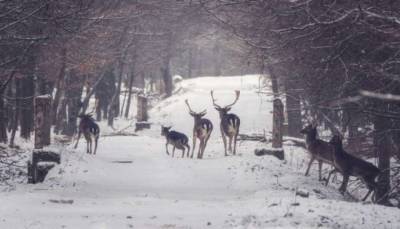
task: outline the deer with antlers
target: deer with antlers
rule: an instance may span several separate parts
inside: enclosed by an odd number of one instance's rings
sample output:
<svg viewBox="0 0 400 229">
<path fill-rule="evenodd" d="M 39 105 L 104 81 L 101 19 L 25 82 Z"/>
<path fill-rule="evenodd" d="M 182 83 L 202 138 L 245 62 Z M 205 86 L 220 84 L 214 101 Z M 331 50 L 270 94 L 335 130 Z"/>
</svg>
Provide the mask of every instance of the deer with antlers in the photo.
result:
<svg viewBox="0 0 400 229">
<path fill-rule="evenodd" d="M 211 121 L 209 119 L 203 118 L 204 114 L 205 116 L 207 112 L 208 111 L 204 110 L 198 113 L 193 111 L 190 106 L 188 101 L 186 98 L 185 102 L 189 110 L 189 114 L 194 118 L 193 137 L 193 144 L 192 149 L 191 158 L 193 158 L 194 152 L 196 145 L 197 137 L 200 141 L 200 143 L 198 152 L 197 157 L 198 159 L 202 159 L 204 154 L 205 148 L 209 139 L 210 136 L 213 129 L 213 125 Z"/>
<path fill-rule="evenodd" d="M 226 137 L 230 138 L 229 139 L 229 146 L 228 150 L 232 153 L 232 140 L 233 142 L 233 155 L 237 154 L 236 153 L 236 147 L 237 137 L 239 133 L 240 124 L 240 120 L 238 116 L 232 113 L 228 113 L 231 109 L 234 104 L 238 101 L 240 95 L 240 91 L 238 89 L 236 92 L 235 90 L 236 96 L 234 102 L 230 104 L 223 107 L 217 104 L 216 105 L 216 100 L 213 95 L 213 91 L 211 91 L 211 96 L 215 109 L 219 112 L 220 120 L 220 129 L 224 145 L 225 155 L 226 157 L 227 155 L 227 144 Z"/>
</svg>

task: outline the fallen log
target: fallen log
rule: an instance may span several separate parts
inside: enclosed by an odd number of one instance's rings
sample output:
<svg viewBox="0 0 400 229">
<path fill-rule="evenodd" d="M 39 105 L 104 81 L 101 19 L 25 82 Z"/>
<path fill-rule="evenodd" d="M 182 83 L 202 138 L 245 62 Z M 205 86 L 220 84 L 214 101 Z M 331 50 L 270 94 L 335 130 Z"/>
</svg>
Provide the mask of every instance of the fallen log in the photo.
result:
<svg viewBox="0 0 400 229">
<path fill-rule="evenodd" d="M 142 121 L 143 122 L 137 122 L 135 125 L 135 132 L 138 131 L 145 129 L 150 129 L 151 125 L 151 123 Z"/>
<path fill-rule="evenodd" d="M 122 136 L 134 136 L 132 137 L 138 136 L 138 135 L 134 133 L 124 132 L 112 132 L 114 133 L 104 134 L 100 136 L 103 137 L 107 137 Z"/>
<path fill-rule="evenodd" d="M 267 140 L 265 136 L 263 135 L 255 135 L 239 134 L 238 136 L 238 140 L 241 141 L 255 141 L 266 142 Z"/>
<path fill-rule="evenodd" d="M 281 148 L 275 148 L 267 149 L 263 148 L 265 149 L 255 149 L 255 155 L 258 156 L 270 155 L 275 157 L 279 159 L 280 160 L 284 160 L 284 150 Z"/>
</svg>

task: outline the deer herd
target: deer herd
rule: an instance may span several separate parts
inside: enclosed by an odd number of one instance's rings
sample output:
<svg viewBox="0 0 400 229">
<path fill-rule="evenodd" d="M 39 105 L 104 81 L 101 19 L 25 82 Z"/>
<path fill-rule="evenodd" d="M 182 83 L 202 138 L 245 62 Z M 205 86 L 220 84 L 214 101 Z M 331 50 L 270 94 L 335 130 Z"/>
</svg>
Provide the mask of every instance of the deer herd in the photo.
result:
<svg viewBox="0 0 400 229">
<path fill-rule="evenodd" d="M 346 191 L 350 175 L 361 179 L 366 185 L 369 191 L 362 200 L 366 200 L 371 193 L 376 190 L 378 186 L 375 180 L 381 172 L 377 167 L 370 163 L 352 155 L 343 149 L 342 140 L 340 136 L 334 135 L 330 141 L 326 142 L 317 138 L 317 126 L 310 124 L 305 127 L 300 133 L 306 135 L 306 146 L 311 158 L 310 159 L 305 175 L 308 175 L 312 163 L 316 160 L 318 161 L 319 169 L 319 180 L 322 180 L 321 172 L 323 162 L 332 166 L 335 168 L 329 173 L 325 185 L 328 185 L 330 177 L 334 172 L 339 172 L 343 175 L 343 180 L 339 190 L 343 195 Z M 374 195 L 372 200 L 376 201 Z"/>
<path fill-rule="evenodd" d="M 217 104 L 212 91 L 210 92 L 214 108 L 218 111 L 220 118 L 220 130 L 224 145 L 224 155 L 228 157 L 227 150 L 227 137 L 229 141 L 228 151 L 236 155 L 236 148 L 240 125 L 240 120 L 238 116 L 232 113 L 228 113 L 232 107 L 238 100 L 240 95 L 240 91 L 235 91 L 236 96 L 234 102 L 223 107 Z M 192 138 L 193 142 L 192 152 L 190 156 L 193 159 L 197 138 L 200 142 L 197 157 L 198 159 L 202 159 L 208 141 L 213 130 L 213 123 L 208 119 L 202 117 L 206 115 L 207 109 L 200 112 L 194 112 L 191 108 L 188 100 L 186 98 L 185 102 L 189 110 L 189 114 L 194 118 L 193 134 Z M 188 144 L 188 138 L 185 134 L 175 131 L 170 131 L 170 127 L 162 126 L 161 135 L 166 137 L 166 152 L 169 156 L 168 147 L 169 144 L 173 145 L 172 158 L 174 155 L 175 148 L 182 150 L 182 158 L 185 154 L 185 149 L 187 149 L 187 157 L 189 157 L 190 146 Z M 232 142 L 233 144 L 233 152 L 232 149 Z"/>
<path fill-rule="evenodd" d="M 299 132 L 306 136 L 306 146 L 307 150 L 310 155 L 310 159 L 305 174 L 307 177 L 314 160 L 318 161 L 319 180 L 322 181 L 322 167 L 323 163 L 331 165 L 334 169 L 330 171 L 324 185 L 328 185 L 331 175 L 336 172 L 340 172 L 343 176 L 343 180 L 339 190 L 343 195 L 346 191 L 350 176 L 354 176 L 360 178 L 366 185 L 369 191 L 363 199 L 363 201 L 367 199 L 370 194 L 377 189 L 377 184 L 375 180 L 381 172 L 377 167 L 370 163 L 350 154 L 343 149 L 342 138 L 336 135 L 328 142 L 322 140 L 317 138 L 317 129 L 316 125 L 310 124 Z M 189 139 L 185 134 L 172 130 L 171 127 L 162 126 L 161 131 L 161 135 L 166 137 L 166 152 L 169 156 L 168 145 L 173 145 L 172 158 L 176 148 L 182 151 L 182 159 L 186 153 L 186 157 L 193 158 L 197 140 L 200 142 L 198 147 L 197 158 L 202 160 L 207 143 L 213 130 L 213 125 L 211 121 L 204 117 L 207 113 L 207 109 L 200 112 L 193 111 L 188 101 L 186 98 L 185 103 L 189 111 L 189 115 L 193 117 L 194 122 L 193 127 L 193 141 L 191 155 L 190 152 Z M 240 124 L 240 120 L 238 116 L 232 113 L 228 113 L 238 100 L 240 95 L 240 91 L 235 91 L 235 100 L 231 104 L 224 106 L 218 105 L 214 96 L 213 91 L 210 91 L 211 97 L 214 108 L 218 111 L 220 119 L 220 130 L 224 146 L 224 155 L 228 156 L 227 150 L 235 156 L 236 150 L 237 139 L 239 132 Z M 95 145 L 93 153 L 96 154 L 98 140 L 100 130 L 90 114 L 81 114 L 79 126 L 78 137 L 75 147 L 77 147 L 81 134 L 83 134 L 87 142 L 87 153 L 91 154 L 93 141 Z M 376 200 L 373 195 L 373 201 Z"/>
</svg>

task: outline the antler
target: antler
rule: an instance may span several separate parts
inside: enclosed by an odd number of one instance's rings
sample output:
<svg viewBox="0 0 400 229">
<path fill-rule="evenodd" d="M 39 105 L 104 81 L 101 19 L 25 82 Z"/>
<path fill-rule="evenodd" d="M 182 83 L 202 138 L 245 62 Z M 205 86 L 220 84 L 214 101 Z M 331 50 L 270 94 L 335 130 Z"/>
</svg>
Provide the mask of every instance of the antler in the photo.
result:
<svg viewBox="0 0 400 229">
<path fill-rule="evenodd" d="M 214 106 L 218 108 L 220 108 L 222 107 L 218 105 L 214 102 L 216 101 L 214 97 L 213 96 L 213 90 L 211 90 L 211 95 L 213 103 Z"/>
<path fill-rule="evenodd" d="M 196 112 L 192 110 L 189 104 L 188 99 L 186 99 L 185 102 L 188 108 L 189 108 L 189 112 L 193 114 L 197 114 Z M 199 114 L 204 114 L 208 111 L 206 109 L 198 113 Z"/>
<path fill-rule="evenodd" d="M 235 92 L 236 94 L 236 96 L 235 100 L 232 104 L 225 106 L 227 108 L 232 106 L 238 101 L 240 94 L 240 92 L 241 91 L 237 90 Z"/>
<path fill-rule="evenodd" d="M 199 113 L 199 114 L 203 115 L 204 113 L 204 116 L 207 112 L 207 109 L 204 109 L 204 110 Z"/>
<path fill-rule="evenodd" d="M 188 99 L 186 99 L 185 102 L 188 108 L 190 113 L 195 113 L 191 108 L 189 104 Z"/>
</svg>

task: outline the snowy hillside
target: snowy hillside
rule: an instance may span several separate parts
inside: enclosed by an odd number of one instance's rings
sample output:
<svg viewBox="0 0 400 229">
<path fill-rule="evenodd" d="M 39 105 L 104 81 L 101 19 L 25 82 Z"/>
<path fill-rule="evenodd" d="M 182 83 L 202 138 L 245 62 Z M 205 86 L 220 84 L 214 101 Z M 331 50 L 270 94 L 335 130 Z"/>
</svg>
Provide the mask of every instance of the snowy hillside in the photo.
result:
<svg viewBox="0 0 400 229">
<path fill-rule="evenodd" d="M 118 228 L 312 228 L 320 227 L 329 228 L 398 228 L 400 224 L 399 211 L 395 208 L 389 208 L 368 203 L 352 202 L 338 193 L 337 187 L 333 184 L 326 187 L 317 180 L 316 164 L 308 178 L 303 175 L 308 157 L 303 149 L 290 145 L 285 145 L 286 161 L 280 161 L 272 157 L 254 157 L 254 148 L 267 147 L 262 143 L 247 141 L 239 142 L 238 155 L 223 157 L 223 146 L 219 131 L 219 119 L 210 97 L 210 90 L 213 89 L 218 103 L 222 105 L 230 103 L 234 100 L 234 90 L 241 90 L 240 99 L 232 110 L 242 119 L 241 132 L 247 134 L 267 132 L 271 130 L 271 98 L 256 94 L 259 83 L 259 76 L 243 76 L 241 77 L 205 77 L 183 81 L 181 90 L 174 96 L 155 105 L 150 113 L 150 120 L 153 124 L 152 129 L 140 132 L 138 136 L 110 136 L 100 138 L 98 154 L 94 156 L 85 154 L 85 145 L 82 140 L 77 152 L 70 145 L 62 153 L 62 164 L 53 169 L 44 183 L 35 185 L 18 185 L 14 191 L 0 193 L 0 228 L 91 228 L 95 229 Z M 160 125 L 172 125 L 174 129 L 186 133 L 191 138 L 193 119 L 188 114 L 184 99 L 188 99 L 192 107 L 196 112 L 207 108 L 207 116 L 214 124 L 214 131 L 205 152 L 205 160 L 181 158 L 178 150 L 173 158 L 165 154 L 165 139 L 160 136 Z M 309 197 L 295 196 L 298 190 L 309 193 Z"/>
</svg>

